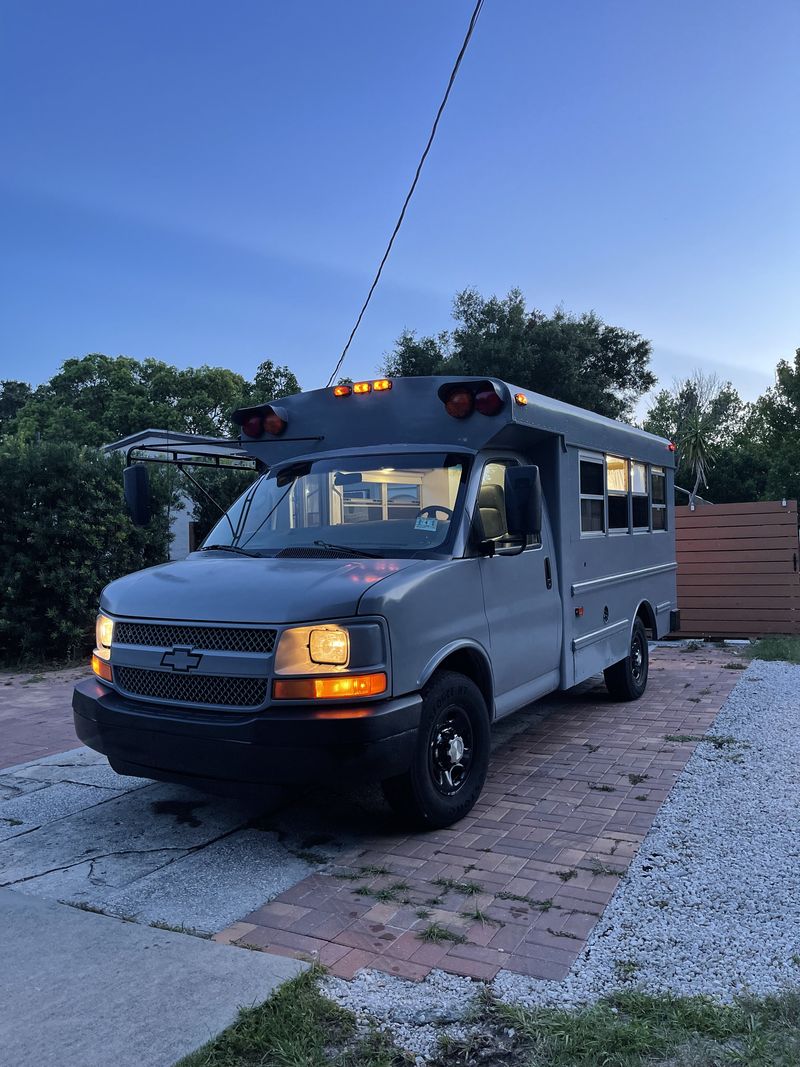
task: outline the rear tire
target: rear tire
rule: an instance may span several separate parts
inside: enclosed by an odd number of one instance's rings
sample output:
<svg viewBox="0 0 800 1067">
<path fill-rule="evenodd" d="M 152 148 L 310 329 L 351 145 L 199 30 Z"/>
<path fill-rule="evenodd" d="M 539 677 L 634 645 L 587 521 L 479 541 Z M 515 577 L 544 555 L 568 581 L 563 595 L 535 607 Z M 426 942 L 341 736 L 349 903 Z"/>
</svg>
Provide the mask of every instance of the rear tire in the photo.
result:
<svg viewBox="0 0 800 1067">
<path fill-rule="evenodd" d="M 644 693 L 647 685 L 649 664 L 648 640 L 643 622 L 638 616 L 633 626 L 629 656 L 604 670 L 604 678 L 608 691 L 612 698 L 619 701 L 631 701 L 639 699 Z"/>
<path fill-rule="evenodd" d="M 440 671 L 435 674 L 423 691 L 423 702 L 417 740 L 411 765 L 407 772 L 382 782 L 383 792 L 391 807 L 403 820 L 423 829 L 437 829 L 449 826 L 463 817 L 471 810 L 481 793 L 488 769 L 490 750 L 489 718 L 484 698 L 475 683 L 465 676 L 452 671 Z"/>
</svg>

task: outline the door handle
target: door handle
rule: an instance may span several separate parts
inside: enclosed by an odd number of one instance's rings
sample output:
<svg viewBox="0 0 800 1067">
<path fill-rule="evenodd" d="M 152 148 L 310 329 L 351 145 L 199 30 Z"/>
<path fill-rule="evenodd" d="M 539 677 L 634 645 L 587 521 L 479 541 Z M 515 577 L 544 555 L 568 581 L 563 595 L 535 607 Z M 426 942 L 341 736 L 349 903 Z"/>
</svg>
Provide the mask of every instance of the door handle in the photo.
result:
<svg viewBox="0 0 800 1067">
<path fill-rule="evenodd" d="M 550 557 L 545 557 L 544 564 L 546 586 L 547 590 L 552 589 L 553 584 Z"/>
</svg>

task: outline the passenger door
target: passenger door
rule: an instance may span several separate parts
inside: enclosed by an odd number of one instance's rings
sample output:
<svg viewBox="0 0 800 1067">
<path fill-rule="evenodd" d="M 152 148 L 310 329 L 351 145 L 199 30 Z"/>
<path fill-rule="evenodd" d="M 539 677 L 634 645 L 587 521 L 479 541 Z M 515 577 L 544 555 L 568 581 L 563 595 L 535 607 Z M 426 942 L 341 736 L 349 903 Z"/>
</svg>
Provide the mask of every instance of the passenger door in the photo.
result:
<svg viewBox="0 0 800 1067">
<path fill-rule="evenodd" d="M 484 538 L 498 542 L 497 553 L 480 560 L 485 611 L 488 623 L 495 690 L 497 717 L 509 712 L 559 686 L 562 618 L 551 532 L 545 509 L 540 540 L 530 539 L 522 553 L 508 554 L 500 546 L 507 533 L 504 492 L 505 469 L 517 460 L 497 457 L 484 463 L 475 508 L 475 528 Z"/>
</svg>

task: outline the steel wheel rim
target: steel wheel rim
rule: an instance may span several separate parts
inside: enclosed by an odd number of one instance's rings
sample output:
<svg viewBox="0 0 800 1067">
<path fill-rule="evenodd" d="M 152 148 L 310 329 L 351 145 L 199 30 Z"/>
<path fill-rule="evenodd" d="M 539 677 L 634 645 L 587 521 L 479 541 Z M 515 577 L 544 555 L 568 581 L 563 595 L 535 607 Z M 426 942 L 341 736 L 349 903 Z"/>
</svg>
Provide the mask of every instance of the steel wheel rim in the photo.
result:
<svg viewBox="0 0 800 1067">
<path fill-rule="evenodd" d="M 461 790 L 468 779 L 473 760 L 474 748 L 474 737 L 471 723 L 468 714 L 461 708 L 454 705 L 442 711 L 433 726 L 428 753 L 428 764 L 431 780 L 437 791 L 445 796 L 454 796 Z"/>
<path fill-rule="evenodd" d="M 632 679 L 639 685 L 642 681 L 646 670 L 645 659 L 645 652 L 641 636 L 638 632 L 632 639 L 630 658 Z"/>
</svg>

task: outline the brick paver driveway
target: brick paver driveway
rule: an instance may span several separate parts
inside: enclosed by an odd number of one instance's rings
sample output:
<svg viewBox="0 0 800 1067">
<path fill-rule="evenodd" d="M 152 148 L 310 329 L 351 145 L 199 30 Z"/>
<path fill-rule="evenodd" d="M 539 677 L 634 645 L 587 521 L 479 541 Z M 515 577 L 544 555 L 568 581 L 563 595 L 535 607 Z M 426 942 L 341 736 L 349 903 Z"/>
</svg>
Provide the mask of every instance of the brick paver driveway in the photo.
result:
<svg viewBox="0 0 800 1067">
<path fill-rule="evenodd" d="M 76 748 L 80 745 L 74 730 L 71 704 L 73 688 L 77 680 L 89 673 L 87 666 L 39 674 L 31 671 L 19 673 L 0 673 L 0 769 Z"/>
<path fill-rule="evenodd" d="M 613 704 L 598 679 L 502 722 L 484 795 L 468 817 L 450 829 L 422 834 L 374 834 L 363 838 L 331 868 L 312 875 L 215 936 L 219 939 L 286 955 L 318 959 L 335 974 L 349 978 L 366 966 L 418 980 L 435 967 L 461 975 L 490 980 L 501 968 L 545 979 L 562 978 L 575 960 L 695 745 L 693 741 L 668 741 L 669 736 L 705 734 L 739 675 L 731 652 L 660 647 L 653 650 L 648 694 L 637 703 Z"/>
</svg>

